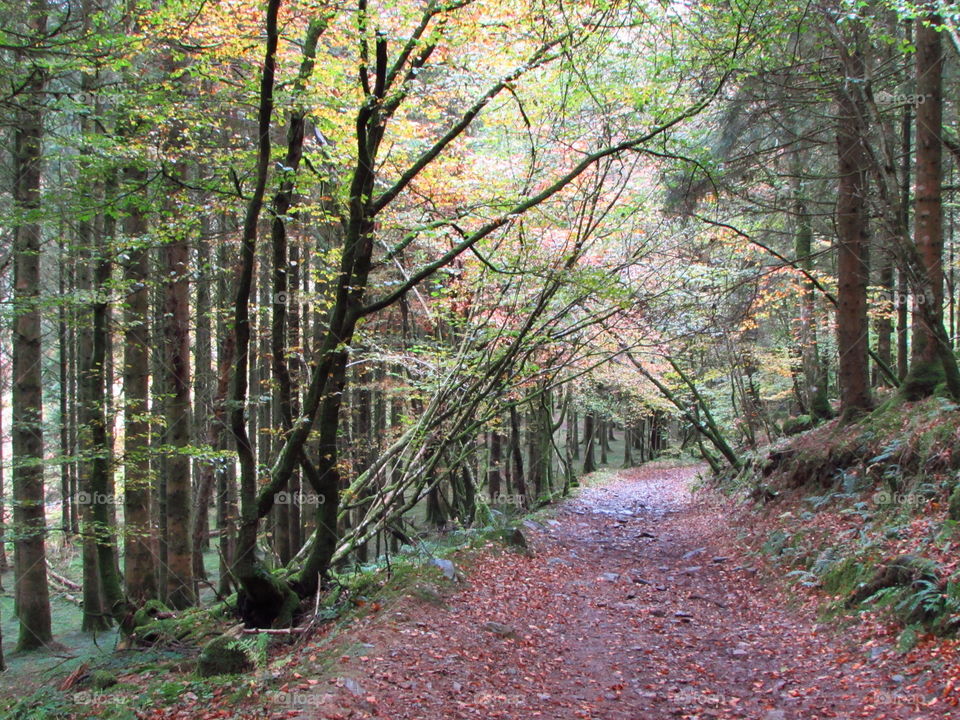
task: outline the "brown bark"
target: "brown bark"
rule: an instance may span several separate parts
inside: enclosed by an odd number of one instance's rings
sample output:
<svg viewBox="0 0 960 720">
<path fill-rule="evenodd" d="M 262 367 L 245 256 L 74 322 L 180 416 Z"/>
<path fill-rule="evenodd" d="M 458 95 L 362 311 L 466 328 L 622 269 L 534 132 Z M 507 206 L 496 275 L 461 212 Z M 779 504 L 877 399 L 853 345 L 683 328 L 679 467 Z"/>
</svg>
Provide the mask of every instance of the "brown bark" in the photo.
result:
<svg viewBox="0 0 960 720">
<path fill-rule="evenodd" d="M 869 278 L 867 216 L 866 200 L 868 159 L 864 146 L 865 116 L 859 94 L 864 77 L 864 63 L 858 47 L 843 50 L 847 79 L 839 89 L 837 98 L 839 113 L 837 133 L 837 145 L 839 177 L 836 215 L 838 259 L 837 336 L 839 359 L 838 377 L 840 388 L 841 412 L 848 418 L 872 406 L 868 374 L 868 336 L 866 290 Z"/>
<path fill-rule="evenodd" d="M 180 609 L 191 606 L 195 601 L 192 566 L 190 522 L 192 504 L 190 459 L 186 452 L 191 440 L 190 369 L 189 336 L 189 287 L 188 274 L 189 250 L 185 239 L 178 234 L 170 240 L 164 249 L 165 293 L 163 334 L 165 355 L 164 370 L 167 374 L 168 396 L 165 403 L 166 443 L 170 451 L 167 461 L 166 486 L 167 548 L 167 569 L 166 596 L 169 606 Z"/>
<path fill-rule="evenodd" d="M 124 331 L 123 363 L 124 413 L 124 516 L 125 520 L 124 547 L 124 576 L 127 595 L 134 604 L 139 605 L 158 596 L 155 556 L 157 550 L 155 529 L 152 522 L 152 478 L 150 470 L 149 365 L 150 331 L 148 276 L 149 272 L 149 254 L 140 242 L 147 231 L 147 221 L 134 202 L 124 222 L 124 234 L 136 241 L 137 247 L 131 249 L 124 271 L 124 279 L 128 289 L 123 311 Z M 132 168 L 125 173 L 132 184 L 141 185 L 146 181 L 146 172 Z"/>
<path fill-rule="evenodd" d="M 31 67 L 14 132 L 13 168 L 14 172 L 13 200 L 18 220 L 15 226 L 13 243 L 14 289 L 13 299 L 14 315 L 12 345 L 13 362 L 12 387 L 12 428 L 14 523 L 18 536 L 14 545 L 15 583 L 15 601 L 19 624 L 18 650 L 26 650 L 44 647 L 52 641 L 50 607 L 46 573 L 44 489 L 44 450 L 41 364 L 43 359 L 41 341 L 40 272 L 41 228 L 39 222 L 43 125 L 43 97 L 46 86 L 45 71 L 39 66 Z M 45 0 L 33 0 L 27 9 L 29 31 L 37 39 L 46 33 L 47 11 Z"/>
<path fill-rule="evenodd" d="M 927 281 L 927 293 L 914 295 L 911 366 L 904 388 L 909 396 L 918 397 L 932 393 L 943 372 L 935 324 L 942 323 L 943 287 L 943 255 L 942 166 L 942 52 L 940 34 L 935 28 L 941 21 L 932 15 L 918 23 L 916 31 L 916 62 L 917 94 L 922 100 L 916 108 L 915 244 Z"/>
<path fill-rule="evenodd" d="M 595 443 L 595 416 L 593 412 L 587 412 L 584 417 L 584 450 L 583 473 L 588 474 L 596 470 L 596 465 L 594 449 Z"/>
</svg>

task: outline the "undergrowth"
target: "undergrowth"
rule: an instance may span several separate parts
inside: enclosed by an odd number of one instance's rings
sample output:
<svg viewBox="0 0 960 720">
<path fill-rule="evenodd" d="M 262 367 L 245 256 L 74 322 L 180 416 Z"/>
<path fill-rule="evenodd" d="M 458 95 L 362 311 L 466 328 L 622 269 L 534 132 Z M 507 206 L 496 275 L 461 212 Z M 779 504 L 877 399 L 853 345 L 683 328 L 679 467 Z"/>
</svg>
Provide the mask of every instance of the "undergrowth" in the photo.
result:
<svg viewBox="0 0 960 720">
<path fill-rule="evenodd" d="M 960 572 L 955 559 L 960 543 L 956 530 L 960 514 L 960 453 L 954 450 L 960 437 L 960 407 L 940 397 L 909 403 L 893 397 L 873 412 L 848 425 L 836 420 L 796 435 L 752 455 L 746 470 L 733 477 L 718 480 L 723 491 L 744 500 L 743 512 L 759 522 L 746 523 L 745 538 L 754 551 L 796 587 L 819 594 L 823 616 L 838 619 L 865 613 L 900 626 L 900 649 L 910 649 L 920 634 L 955 635 L 960 629 Z"/>
<path fill-rule="evenodd" d="M 526 521 L 548 518 L 554 509 L 549 505 L 523 515 L 493 510 L 482 527 L 454 528 L 411 541 L 395 553 L 382 556 L 373 562 L 343 567 L 332 573 L 326 591 L 304 611 L 315 620 L 318 630 L 310 635 L 239 634 L 237 621 L 230 611 L 232 601 L 175 614 L 158 604 L 151 606 L 160 616 L 144 611 L 136 635 L 151 645 L 137 654 L 104 652 L 98 661 L 82 668 L 67 688 L 61 680 L 0 702 L 0 718 L 12 720 L 52 720 L 93 717 L 109 720 L 136 720 L 147 708 L 188 702 L 199 706 L 217 699 L 229 705 L 248 697 L 267 698 L 282 685 L 282 669 L 297 662 L 297 654 L 309 640 L 314 674 L 335 666 L 337 658 L 352 651 L 339 641 L 340 630 L 364 615 L 386 609 L 404 597 L 443 604 L 456 588 L 477 549 L 499 543 L 505 552 L 526 552 L 514 535 Z M 197 658 L 205 642 L 226 632 L 237 635 L 232 644 L 245 652 L 253 670 L 242 675 L 201 678 L 197 673 Z"/>
</svg>

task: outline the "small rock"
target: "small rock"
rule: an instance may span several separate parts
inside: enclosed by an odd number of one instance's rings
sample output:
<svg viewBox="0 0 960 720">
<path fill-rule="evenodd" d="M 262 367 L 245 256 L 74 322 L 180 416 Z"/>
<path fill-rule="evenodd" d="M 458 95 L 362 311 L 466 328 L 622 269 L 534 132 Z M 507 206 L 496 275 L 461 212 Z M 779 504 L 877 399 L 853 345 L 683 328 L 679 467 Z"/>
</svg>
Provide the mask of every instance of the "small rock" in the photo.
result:
<svg viewBox="0 0 960 720">
<path fill-rule="evenodd" d="M 656 537 L 655 535 L 649 532 L 645 531 L 640 531 L 642 532 L 637 533 L 634 537 L 638 539 L 643 538 L 648 538 L 655 539 Z"/>
<path fill-rule="evenodd" d="M 601 574 L 599 579 L 605 582 L 617 582 L 620 578 L 619 574 L 606 572 Z"/>
<path fill-rule="evenodd" d="M 561 558 L 554 557 L 547 560 L 547 565 L 556 566 L 568 566 L 569 562 Z"/>
<path fill-rule="evenodd" d="M 365 692 L 361 685 L 353 678 L 349 677 L 341 678 L 341 683 L 344 688 L 353 695 L 358 697 L 363 696 Z"/>
<path fill-rule="evenodd" d="M 441 569 L 444 576 L 448 579 L 453 580 L 457 579 L 457 571 L 453 562 L 446 559 L 433 557 L 435 558 L 431 558 L 431 564 Z"/>
<path fill-rule="evenodd" d="M 689 566 L 691 567 L 684 568 L 683 571 L 684 574 L 691 575 L 696 573 L 702 570 L 702 566 Z"/>
<path fill-rule="evenodd" d="M 654 609 L 649 611 L 649 614 L 655 617 L 664 617 L 666 616 L 666 612 L 664 610 L 660 609 Z"/>
<path fill-rule="evenodd" d="M 729 557 L 723 556 L 716 556 L 711 559 L 712 564 L 721 564 L 727 562 L 729 559 Z"/>
<path fill-rule="evenodd" d="M 667 587 L 664 585 L 656 585 L 654 590 L 661 591 L 666 591 Z"/>
<path fill-rule="evenodd" d="M 706 547 L 702 547 L 690 551 L 684 554 L 682 557 L 683 560 L 689 560 L 706 551 Z"/>
<path fill-rule="evenodd" d="M 511 530 L 505 531 L 504 536 L 504 540 L 509 544 L 515 547 L 526 549 L 528 548 L 528 543 L 526 538 L 522 531 L 519 527 L 516 527 Z"/>
<path fill-rule="evenodd" d="M 891 677 L 891 681 L 898 684 L 903 683 L 906 679 L 904 675 L 900 674 L 896 674 L 892 676 Z"/>
<path fill-rule="evenodd" d="M 515 629 L 510 626 L 494 621 L 489 621 L 482 626 L 483 629 L 494 634 L 504 638 L 516 638 L 517 636 Z"/>
<path fill-rule="evenodd" d="M 679 618 L 681 619 L 686 618 L 688 619 L 694 617 L 690 613 L 683 611 L 678 611 L 674 613 L 674 617 Z"/>
</svg>

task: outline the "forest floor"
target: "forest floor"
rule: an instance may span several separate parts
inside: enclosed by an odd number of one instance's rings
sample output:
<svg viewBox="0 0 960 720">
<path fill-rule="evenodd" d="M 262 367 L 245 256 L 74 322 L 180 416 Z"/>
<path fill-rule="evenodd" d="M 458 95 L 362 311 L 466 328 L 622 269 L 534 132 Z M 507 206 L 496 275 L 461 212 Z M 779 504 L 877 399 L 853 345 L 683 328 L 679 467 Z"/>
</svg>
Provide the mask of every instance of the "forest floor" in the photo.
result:
<svg viewBox="0 0 960 720">
<path fill-rule="evenodd" d="M 690 492 L 698 468 L 651 465 L 617 473 L 610 481 L 582 489 L 577 497 L 558 506 L 550 519 L 523 525 L 532 552 L 525 554 L 489 546 L 460 559 L 465 579 L 441 600 L 412 593 L 357 620 L 338 636 L 339 647 L 351 649 L 333 660 L 322 660 L 324 639 L 303 646 L 288 666 L 287 682 L 266 696 L 267 710 L 273 717 L 422 719 L 515 718 L 642 720 L 662 718 L 747 718 L 753 720 L 844 718 L 898 719 L 960 717 L 956 694 L 948 680 L 956 669 L 937 662 L 935 649 L 918 661 L 867 635 L 864 627 L 820 623 L 811 608 L 758 565 L 760 558 L 743 550 L 722 502 L 711 502 L 708 494 Z"/>
</svg>

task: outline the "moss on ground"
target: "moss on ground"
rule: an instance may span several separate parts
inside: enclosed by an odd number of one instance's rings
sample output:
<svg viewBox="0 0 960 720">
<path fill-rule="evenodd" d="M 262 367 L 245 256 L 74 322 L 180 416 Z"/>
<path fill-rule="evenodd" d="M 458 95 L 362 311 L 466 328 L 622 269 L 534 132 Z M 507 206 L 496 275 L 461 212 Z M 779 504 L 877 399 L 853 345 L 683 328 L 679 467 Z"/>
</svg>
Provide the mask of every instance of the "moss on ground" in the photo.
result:
<svg viewBox="0 0 960 720">
<path fill-rule="evenodd" d="M 766 562 L 783 569 L 777 573 L 824 595 L 824 612 L 834 617 L 869 611 L 884 613 L 905 628 L 905 642 L 909 645 L 910 631 L 955 634 L 960 613 L 960 580 L 945 571 L 960 542 L 955 531 L 960 518 L 960 413 L 956 404 L 936 395 L 913 403 L 903 393 L 892 393 L 872 412 L 846 424 L 835 420 L 782 441 L 753 455 L 751 471 L 723 480 L 725 491 L 753 502 L 748 511 L 761 517 L 749 540 Z"/>
</svg>

